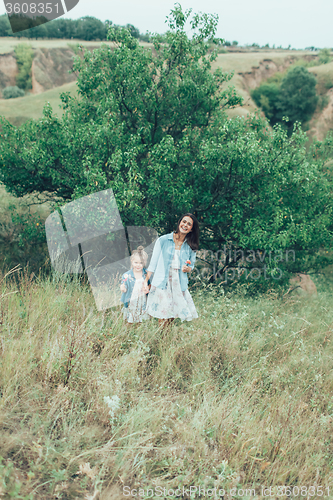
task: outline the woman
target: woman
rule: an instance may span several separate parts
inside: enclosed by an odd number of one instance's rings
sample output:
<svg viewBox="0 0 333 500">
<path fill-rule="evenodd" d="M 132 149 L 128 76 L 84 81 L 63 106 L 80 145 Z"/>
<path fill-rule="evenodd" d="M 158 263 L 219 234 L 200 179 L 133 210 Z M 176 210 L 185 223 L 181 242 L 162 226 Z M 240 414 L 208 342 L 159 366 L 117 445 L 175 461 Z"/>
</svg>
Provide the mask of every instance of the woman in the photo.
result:
<svg viewBox="0 0 333 500">
<path fill-rule="evenodd" d="M 148 314 L 159 319 L 159 323 L 165 326 L 170 323 L 176 318 L 189 321 L 198 317 L 196 309 L 191 296 L 188 290 L 188 273 L 193 269 L 196 257 L 196 251 L 199 246 L 199 225 L 195 216 L 187 212 L 179 219 L 176 231 L 162 236 L 157 240 L 155 244 L 151 261 L 147 269 L 147 274 L 145 280 L 145 290 L 148 294 L 148 281 L 153 273 L 154 274 L 151 284 L 151 289 L 148 296 L 147 307 Z"/>
</svg>

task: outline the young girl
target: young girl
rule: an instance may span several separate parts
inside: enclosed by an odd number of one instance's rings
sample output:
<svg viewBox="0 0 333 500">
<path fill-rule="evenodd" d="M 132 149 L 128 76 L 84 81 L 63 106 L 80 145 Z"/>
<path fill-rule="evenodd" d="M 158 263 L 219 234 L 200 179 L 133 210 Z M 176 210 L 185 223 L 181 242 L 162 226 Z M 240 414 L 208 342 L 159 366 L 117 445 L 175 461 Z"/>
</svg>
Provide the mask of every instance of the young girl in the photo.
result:
<svg viewBox="0 0 333 500">
<path fill-rule="evenodd" d="M 133 251 L 130 259 L 131 261 L 131 269 L 123 274 L 120 289 L 122 293 L 121 300 L 124 304 L 123 308 L 124 318 L 129 323 L 138 323 L 145 319 L 148 319 L 148 315 L 146 311 L 147 293 L 147 289 L 143 290 L 143 287 L 147 272 L 146 272 L 145 267 L 147 264 L 148 256 L 143 247 L 139 246 L 136 250 Z M 148 281 L 148 290 L 150 287 L 150 281 Z"/>
</svg>

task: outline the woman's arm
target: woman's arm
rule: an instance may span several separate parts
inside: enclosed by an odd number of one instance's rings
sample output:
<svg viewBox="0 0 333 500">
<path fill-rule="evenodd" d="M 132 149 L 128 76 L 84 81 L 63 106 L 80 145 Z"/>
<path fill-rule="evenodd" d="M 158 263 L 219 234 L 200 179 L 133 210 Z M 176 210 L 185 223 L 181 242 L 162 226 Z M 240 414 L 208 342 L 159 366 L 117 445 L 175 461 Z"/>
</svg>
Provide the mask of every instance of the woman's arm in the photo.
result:
<svg viewBox="0 0 333 500">
<path fill-rule="evenodd" d="M 195 261 L 196 259 L 196 252 L 191 249 L 190 250 L 190 259 L 191 264 L 187 264 L 183 265 L 182 270 L 184 272 L 190 273 L 193 270 Z"/>
<path fill-rule="evenodd" d="M 151 276 L 154 272 L 155 272 L 160 255 L 161 251 L 161 237 L 156 240 L 153 251 L 151 259 L 149 265 L 147 269 L 147 274 L 145 280 L 147 283 Z"/>
<path fill-rule="evenodd" d="M 145 284 L 147 284 L 150 278 L 153 273 L 151 271 L 147 271 L 147 273 L 145 279 Z"/>
</svg>

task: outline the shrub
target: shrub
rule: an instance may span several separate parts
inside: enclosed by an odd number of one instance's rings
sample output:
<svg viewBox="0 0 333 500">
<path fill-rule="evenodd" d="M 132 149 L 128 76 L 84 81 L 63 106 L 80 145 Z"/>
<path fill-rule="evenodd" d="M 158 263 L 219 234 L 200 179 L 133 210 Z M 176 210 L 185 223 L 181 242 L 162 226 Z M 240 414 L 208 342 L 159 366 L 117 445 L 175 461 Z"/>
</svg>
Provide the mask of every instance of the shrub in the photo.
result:
<svg viewBox="0 0 333 500">
<path fill-rule="evenodd" d="M 324 48 L 319 51 L 319 60 L 320 64 L 326 64 L 332 61 L 331 53 L 331 50 L 328 48 Z"/>
<path fill-rule="evenodd" d="M 290 69 L 281 84 L 279 104 L 280 112 L 280 119 L 284 116 L 288 116 L 290 123 L 290 129 L 296 121 L 305 122 L 311 118 L 315 110 L 318 103 L 318 97 L 316 94 L 316 88 L 317 80 L 308 70 L 301 66 L 296 66 L 291 71 Z"/>
<path fill-rule="evenodd" d="M 32 47 L 29 45 L 24 43 L 20 43 L 15 48 L 15 55 L 19 72 L 16 79 L 17 86 L 24 90 L 32 88 L 31 71 L 32 66 L 32 62 L 34 55 Z"/>
<path fill-rule="evenodd" d="M 23 90 L 16 86 L 8 86 L 2 91 L 3 97 L 4 99 L 8 99 L 20 97 L 23 97 L 25 94 L 24 90 Z"/>
<path fill-rule="evenodd" d="M 276 123 L 277 104 L 279 97 L 279 88 L 277 84 L 273 83 L 270 84 L 266 83 L 257 88 L 252 91 L 251 95 L 256 104 L 261 108 L 272 125 Z"/>
<path fill-rule="evenodd" d="M 325 73 L 317 76 L 317 91 L 319 95 L 324 95 L 329 89 L 333 87 L 333 81 L 332 77 L 330 73 Z"/>
</svg>

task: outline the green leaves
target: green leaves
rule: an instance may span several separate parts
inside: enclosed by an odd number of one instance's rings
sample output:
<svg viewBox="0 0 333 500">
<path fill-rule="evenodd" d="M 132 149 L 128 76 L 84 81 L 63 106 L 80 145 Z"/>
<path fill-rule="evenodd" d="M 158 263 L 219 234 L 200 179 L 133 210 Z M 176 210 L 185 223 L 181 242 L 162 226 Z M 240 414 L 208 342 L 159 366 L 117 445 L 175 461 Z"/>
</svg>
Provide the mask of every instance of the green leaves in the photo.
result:
<svg viewBox="0 0 333 500">
<path fill-rule="evenodd" d="M 7 189 L 18 196 L 34 192 L 46 192 L 63 202 L 109 188 L 113 189 L 123 222 L 128 225 L 153 226 L 161 233 L 171 231 L 182 213 L 191 212 L 197 216 L 201 227 L 201 247 L 216 252 L 228 244 L 237 249 L 272 250 L 293 249 L 302 255 L 294 267 L 303 272 L 312 267 L 314 260 L 303 258 L 302 251 L 315 256 L 317 247 L 330 245 L 332 237 L 331 228 L 332 206 L 330 171 L 325 165 L 332 152 L 332 141 L 317 145 L 309 156 L 305 149 L 306 137 L 296 124 L 290 137 L 280 124 L 271 131 L 266 121 L 258 117 L 227 119 L 224 110 L 237 105 L 242 101 L 233 88 L 225 88 L 231 76 L 220 69 L 212 71 L 208 41 L 215 39 L 217 17 L 204 14 L 191 16 L 191 11 L 184 12 L 177 4 L 168 19 L 169 27 L 162 44 L 158 35 L 152 37 L 155 50 L 148 50 L 138 44 L 127 29 L 110 29 L 109 36 L 117 45 L 112 48 L 106 45 L 75 59 L 74 69 L 78 74 L 79 97 L 62 94 L 64 114 L 60 119 L 54 116 L 49 104 L 45 106 L 43 118 L 16 128 L 1 118 L 0 177 Z M 306 96 L 310 96 L 311 82 L 300 67 L 297 72 L 284 80 L 281 87 L 288 102 L 296 93 L 292 86 L 301 83 Z M 272 115 L 278 111 L 270 105 L 276 90 L 271 86 L 261 95 Z M 186 32 L 188 21 L 193 32 L 192 38 Z"/>
<path fill-rule="evenodd" d="M 290 135 L 294 125 L 297 121 L 302 123 L 308 121 L 312 116 L 318 103 L 318 97 L 316 94 L 316 79 L 307 69 L 302 66 L 296 66 L 291 68 L 281 81 L 280 86 L 277 82 L 271 83 L 264 83 L 252 91 L 251 95 L 257 105 L 262 109 L 272 125 L 286 121 Z M 285 116 L 289 120 L 284 120 Z"/>
</svg>

